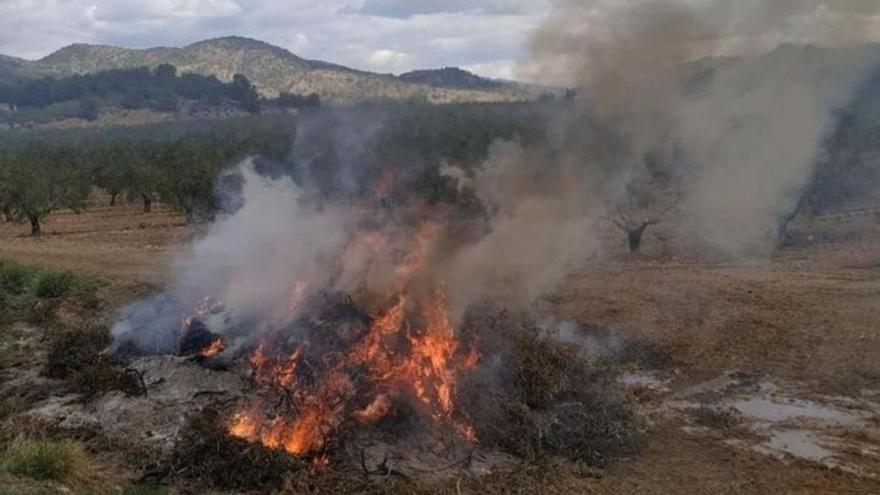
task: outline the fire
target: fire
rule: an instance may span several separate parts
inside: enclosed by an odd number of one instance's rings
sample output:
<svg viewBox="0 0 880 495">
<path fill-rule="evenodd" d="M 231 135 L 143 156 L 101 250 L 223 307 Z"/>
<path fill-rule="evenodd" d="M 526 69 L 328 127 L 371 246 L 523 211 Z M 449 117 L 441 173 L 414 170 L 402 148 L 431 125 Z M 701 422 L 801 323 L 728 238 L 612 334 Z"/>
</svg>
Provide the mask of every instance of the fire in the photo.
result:
<svg viewBox="0 0 880 495">
<path fill-rule="evenodd" d="M 355 416 L 361 421 L 365 423 L 371 423 L 380 419 L 389 413 L 392 408 L 392 403 L 387 394 L 379 394 L 367 407 L 354 413 Z"/>
<path fill-rule="evenodd" d="M 416 232 L 412 250 L 408 254 L 400 265 L 396 268 L 395 273 L 397 280 L 397 290 L 402 291 L 407 284 L 426 262 L 431 244 L 435 241 L 439 231 L 438 227 L 432 223 L 425 223 Z"/>
<path fill-rule="evenodd" d="M 200 355 L 205 358 L 213 357 L 221 353 L 225 348 L 225 344 L 222 338 L 218 338 L 213 341 L 205 348 L 200 352 Z"/>
<path fill-rule="evenodd" d="M 283 432 L 286 438 L 283 446 L 284 450 L 295 455 L 301 455 L 310 452 L 318 451 L 324 444 L 324 440 L 322 432 L 323 420 L 323 416 L 319 410 L 312 410 L 304 413 L 296 420 L 288 431 Z"/>
<path fill-rule="evenodd" d="M 257 436 L 260 426 L 260 420 L 251 413 L 245 412 L 239 412 L 233 417 L 228 430 L 229 434 L 235 437 L 250 440 L 254 440 Z"/>
<path fill-rule="evenodd" d="M 389 416 L 401 401 L 407 401 L 423 412 L 426 418 L 445 426 L 467 440 L 476 441 L 473 429 L 456 410 L 455 397 L 460 373 L 477 365 L 480 355 L 474 349 L 463 349 L 449 316 L 445 291 L 441 286 L 423 287 L 423 273 L 432 255 L 432 249 L 441 231 L 435 223 L 426 223 L 413 234 L 407 251 L 394 270 L 394 282 L 384 310 L 370 320 L 362 334 L 356 335 L 338 352 L 308 353 L 313 345 L 321 345 L 306 338 L 291 345 L 278 333 L 271 332 L 264 337 L 250 355 L 254 383 L 259 387 L 280 392 L 280 404 L 253 406 L 233 416 L 228 427 L 229 434 L 298 456 L 311 456 L 319 466 L 327 463 L 326 451 L 344 429 L 358 423 L 376 423 Z M 306 303 L 298 294 L 304 291 L 304 286 L 296 284 L 291 306 L 309 322 Z M 373 232 L 352 241 L 376 247 L 388 245 L 386 240 Z M 313 335 L 320 342 L 324 335 Z"/>
</svg>

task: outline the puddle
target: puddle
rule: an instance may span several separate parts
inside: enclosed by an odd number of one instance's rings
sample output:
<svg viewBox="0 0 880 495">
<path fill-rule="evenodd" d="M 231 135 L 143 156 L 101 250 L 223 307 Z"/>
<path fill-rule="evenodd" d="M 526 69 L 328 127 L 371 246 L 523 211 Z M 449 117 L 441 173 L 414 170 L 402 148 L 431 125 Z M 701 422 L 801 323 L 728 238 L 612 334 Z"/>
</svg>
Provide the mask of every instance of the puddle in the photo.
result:
<svg viewBox="0 0 880 495">
<path fill-rule="evenodd" d="M 747 417 L 764 422 L 777 423 L 795 419 L 802 419 L 815 420 L 837 426 L 847 426 L 856 424 L 862 421 L 862 417 L 842 410 L 808 401 L 796 400 L 781 402 L 759 397 L 750 398 L 733 402 L 731 406 Z"/>
<path fill-rule="evenodd" d="M 834 453 L 823 446 L 817 435 L 812 432 L 804 430 L 783 430 L 773 432 L 770 440 L 764 443 L 765 447 L 774 451 L 788 454 L 801 459 L 817 462 L 822 462 L 826 463 L 834 458 Z"/>
<path fill-rule="evenodd" d="M 874 419 L 880 416 L 880 404 L 876 399 L 880 394 L 879 390 L 863 390 L 857 397 L 841 396 L 820 396 L 795 383 L 778 384 L 760 376 L 737 372 L 731 372 L 666 395 L 657 410 L 661 414 L 670 414 L 687 420 L 682 432 L 695 437 L 710 435 L 731 448 L 756 452 L 766 456 L 779 457 L 786 456 L 829 468 L 836 468 L 863 476 L 880 477 L 880 449 L 875 440 L 880 432 L 880 422 Z M 698 408 L 705 408 L 721 413 L 734 412 L 738 421 L 734 429 L 711 425 L 694 426 L 694 410 Z M 630 387 L 648 387 L 665 386 L 668 382 L 664 382 L 649 374 L 635 374 L 622 375 L 621 382 Z"/>
</svg>

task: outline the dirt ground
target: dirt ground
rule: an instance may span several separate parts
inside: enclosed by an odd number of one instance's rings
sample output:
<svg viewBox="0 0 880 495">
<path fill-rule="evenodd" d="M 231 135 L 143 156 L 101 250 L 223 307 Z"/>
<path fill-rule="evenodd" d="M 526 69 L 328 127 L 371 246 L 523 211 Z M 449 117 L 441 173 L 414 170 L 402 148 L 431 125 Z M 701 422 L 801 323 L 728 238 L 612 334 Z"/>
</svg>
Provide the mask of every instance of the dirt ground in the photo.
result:
<svg viewBox="0 0 880 495">
<path fill-rule="evenodd" d="M 873 229 L 867 235 L 785 249 L 767 262 L 690 262 L 647 255 L 586 264 L 537 305 L 542 310 L 599 332 L 584 337 L 587 347 L 631 346 L 632 362 L 624 381 L 647 424 L 647 438 L 641 454 L 619 461 L 582 485 L 583 492 L 616 494 L 649 493 L 725 494 L 730 493 L 880 493 L 880 235 Z M 199 232 L 185 226 L 180 216 L 160 207 L 152 214 L 143 214 L 135 204 L 110 207 L 103 201 L 83 214 L 63 212 L 52 215 L 45 223 L 43 237 L 29 238 L 25 225 L 0 224 L 0 258 L 99 275 L 121 288 L 120 302 L 170 279 L 172 256 Z"/>
<path fill-rule="evenodd" d="M 171 262 L 175 248 L 193 237 L 195 231 L 186 227 L 183 217 L 161 205 L 154 205 L 152 213 L 144 214 L 140 204 L 121 201 L 115 206 L 109 206 L 109 197 L 99 195 L 85 212 L 59 211 L 47 217 L 43 223 L 43 235 L 31 238 L 25 225 L 0 221 L 0 258 L 107 277 L 125 284 L 160 284 L 168 279 L 171 272 Z"/>
</svg>

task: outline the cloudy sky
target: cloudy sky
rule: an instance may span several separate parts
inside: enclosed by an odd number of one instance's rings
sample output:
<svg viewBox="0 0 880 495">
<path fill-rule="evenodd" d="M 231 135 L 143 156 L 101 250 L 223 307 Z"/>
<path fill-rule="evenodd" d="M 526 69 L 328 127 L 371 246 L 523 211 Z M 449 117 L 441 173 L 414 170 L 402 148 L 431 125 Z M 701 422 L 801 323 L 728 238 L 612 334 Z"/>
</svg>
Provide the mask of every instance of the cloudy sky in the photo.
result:
<svg viewBox="0 0 880 495">
<path fill-rule="evenodd" d="M 303 57 L 330 61 L 366 70 L 397 73 L 418 68 L 461 66 L 486 76 L 512 78 L 514 62 L 523 55 L 528 35 L 543 19 L 549 8 L 545 0 L 323 0 L 319 2 L 312 0 L 0 0 L 0 53 L 34 59 L 74 42 L 118 45 L 128 47 L 179 46 L 211 37 L 234 35 L 251 37 L 284 47 Z"/>
</svg>

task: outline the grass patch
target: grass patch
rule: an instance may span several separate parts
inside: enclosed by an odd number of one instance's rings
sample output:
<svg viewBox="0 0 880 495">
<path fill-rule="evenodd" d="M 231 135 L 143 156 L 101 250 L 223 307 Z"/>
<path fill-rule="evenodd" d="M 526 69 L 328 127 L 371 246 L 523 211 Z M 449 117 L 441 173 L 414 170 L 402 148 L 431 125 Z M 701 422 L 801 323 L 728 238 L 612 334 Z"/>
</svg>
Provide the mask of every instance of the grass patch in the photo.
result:
<svg viewBox="0 0 880 495">
<path fill-rule="evenodd" d="M 37 275 L 38 270 L 7 262 L 0 262 L 0 291 L 12 296 L 19 296 L 28 293 Z"/>
<path fill-rule="evenodd" d="M 39 275 L 34 286 L 34 295 L 41 299 L 56 299 L 67 296 L 76 288 L 78 280 L 74 275 L 66 272 L 42 272 Z"/>
<path fill-rule="evenodd" d="M 30 315 L 31 309 L 36 301 L 32 293 L 32 288 L 37 276 L 38 270 L 7 262 L 0 261 L 0 325 L 5 326 L 26 318 Z"/>
<path fill-rule="evenodd" d="M 3 466 L 10 474 L 27 477 L 37 480 L 51 480 L 65 482 L 85 479 L 92 474 L 94 470 L 91 458 L 80 443 L 69 440 L 19 440 L 9 446 L 3 456 Z"/>
<path fill-rule="evenodd" d="M 71 296 L 83 296 L 94 292 L 99 284 L 94 280 L 80 277 L 69 272 L 31 266 L 25 266 L 12 262 L 0 260 L 0 293 L 14 297 L 28 296 L 40 299 L 56 299 Z"/>
<path fill-rule="evenodd" d="M 58 307 L 68 301 L 73 301 L 76 307 L 87 309 L 97 307 L 99 303 L 96 294 L 101 283 L 96 279 L 78 277 L 71 273 L 30 266 L 26 266 L 11 262 L 0 260 L 0 326 L 6 326 L 18 321 L 26 321 L 32 325 L 45 326 L 54 323 Z"/>
</svg>

